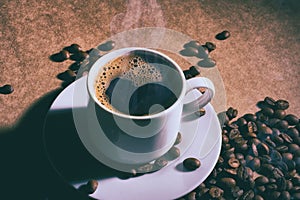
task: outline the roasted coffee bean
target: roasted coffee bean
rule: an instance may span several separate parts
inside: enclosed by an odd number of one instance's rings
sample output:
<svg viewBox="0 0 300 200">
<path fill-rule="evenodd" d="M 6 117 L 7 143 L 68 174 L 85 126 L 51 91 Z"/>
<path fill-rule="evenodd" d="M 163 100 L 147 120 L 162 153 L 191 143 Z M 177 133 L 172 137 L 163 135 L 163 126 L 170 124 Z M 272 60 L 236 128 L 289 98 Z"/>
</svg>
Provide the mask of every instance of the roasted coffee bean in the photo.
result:
<svg viewBox="0 0 300 200">
<path fill-rule="evenodd" d="M 277 150 L 273 149 L 270 154 L 271 157 L 273 161 L 278 162 L 276 161 L 281 161 L 282 160 L 282 156 Z"/>
<path fill-rule="evenodd" d="M 288 126 L 288 122 L 284 120 L 281 120 L 275 124 L 276 125 L 274 126 L 280 130 L 287 130 L 289 125 Z"/>
<path fill-rule="evenodd" d="M 284 191 L 280 193 L 282 194 L 279 196 L 279 199 L 284 200 L 290 200 L 291 198 L 291 196 L 289 192 L 288 191 Z"/>
<path fill-rule="evenodd" d="M 224 171 L 231 175 L 237 175 L 237 168 L 224 168 Z"/>
<path fill-rule="evenodd" d="M 244 115 L 243 118 L 247 120 L 249 122 L 250 121 L 255 122 L 257 118 L 256 115 L 255 115 L 251 113 L 248 113 Z"/>
<path fill-rule="evenodd" d="M 259 193 L 264 193 L 266 191 L 266 187 L 263 185 L 259 186 L 256 186 L 257 191 L 261 192 Z"/>
<path fill-rule="evenodd" d="M 292 114 L 289 114 L 285 116 L 284 119 L 285 120 L 289 123 L 288 124 L 292 126 L 292 125 L 296 125 L 300 122 L 299 121 L 298 117 Z"/>
<path fill-rule="evenodd" d="M 180 54 L 184 56 L 187 56 L 192 57 L 197 56 L 199 55 L 199 51 L 198 48 L 192 47 L 186 47 L 186 48 L 180 51 Z"/>
<path fill-rule="evenodd" d="M 234 168 L 234 169 L 239 167 L 240 165 L 240 163 L 238 159 L 234 158 L 230 158 L 228 161 L 228 165 L 232 168 Z"/>
<path fill-rule="evenodd" d="M 6 94 L 4 95 L 11 94 L 14 90 L 15 89 L 11 86 L 13 85 L 7 84 L 5 86 L 4 84 L 1 88 L 0 86 L 0 94 Z"/>
<path fill-rule="evenodd" d="M 98 181 L 93 179 L 91 180 L 89 180 L 86 184 L 82 185 L 78 188 L 79 191 L 85 194 L 91 194 L 95 192 L 98 186 Z"/>
<path fill-rule="evenodd" d="M 278 146 L 277 145 L 276 150 L 282 153 L 287 152 L 288 151 L 288 147 L 284 145 L 280 145 L 282 146 Z"/>
<path fill-rule="evenodd" d="M 259 186 L 263 185 L 267 185 L 265 184 L 269 183 L 269 179 L 265 176 L 260 176 L 255 179 L 255 184 Z"/>
<path fill-rule="evenodd" d="M 209 52 L 210 52 L 216 49 L 216 45 L 214 43 L 210 42 L 206 42 L 204 46 L 205 47 L 207 48 Z"/>
<path fill-rule="evenodd" d="M 268 137 L 265 141 L 266 144 L 271 147 L 274 148 L 276 147 L 276 144 L 269 138 Z"/>
<path fill-rule="evenodd" d="M 220 179 L 221 184 L 228 188 L 232 188 L 236 186 L 236 181 L 232 178 L 228 177 L 224 177 Z"/>
<path fill-rule="evenodd" d="M 284 119 L 286 115 L 286 111 L 281 109 L 278 109 L 274 111 L 274 115 L 272 115 L 276 118 L 280 119 Z"/>
<path fill-rule="evenodd" d="M 201 164 L 200 160 L 199 160 L 196 158 L 188 158 L 183 161 L 183 166 L 188 170 L 195 170 L 201 166 Z"/>
<path fill-rule="evenodd" d="M 225 30 L 221 32 L 216 35 L 215 38 L 219 40 L 224 40 L 230 37 L 230 35 L 231 35 L 229 31 Z"/>
<path fill-rule="evenodd" d="M 266 107 L 262 109 L 261 112 L 265 115 L 271 117 L 274 115 L 274 110 L 273 109 L 269 107 Z"/>
<path fill-rule="evenodd" d="M 70 59 L 74 61 L 80 62 L 87 58 L 88 57 L 88 53 L 87 53 L 83 51 L 79 51 L 75 53 L 70 56 Z"/>
<path fill-rule="evenodd" d="M 68 51 L 64 50 L 63 50 L 58 53 L 53 54 L 49 57 L 50 59 L 51 60 L 55 62 L 62 62 L 70 58 L 70 53 Z"/>
<path fill-rule="evenodd" d="M 258 156 L 258 152 L 257 147 L 258 144 L 252 143 L 251 146 L 251 153 L 252 155 L 257 157 Z"/>
<path fill-rule="evenodd" d="M 295 127 L 300 133 L 300 121 Z"/>
<path fill-rule="evenodd" d="M 263 200 L 265 199 L 261 196 L 257 194 L 254 196 L 254 200 Z"/>
<path fill-rule="evenodd" d="M 300 149 L 300 147 L 296 144 L 288 144 L 289 152 L 294 154 L 296 151 Z"/>
<path fill-rule="evenodd" d="M 257 119 L 258 120 L 262 122 L 265 122 L 269 119 L 267 115 L 266 115 L 261 111 L 260 111 L 256 113 Z"/>
<path fill-rule="evenodd" d="M 287 187 L 287 183 L 285 178 L 283 177 L 276 180 L 276 181 L 278 188 L 278 190 L 283 191 L 285 191 Z"/>
<path fill-rule="evenodd" d="M 270 197 L 268 198 L 273 199 L 278 199 L 281 193 L 277 191 L 274 191 L 270 192 Z M 272 184 L 267 186 L 268 187 L 270 187 L 270 190 L 276 190 L 271 188 L 277 188 L 275 187 L 277 187 L 276 184 Z M 272 186 L 274 187 L 271 187 Z"/>
<path fill-rule="evenodd" d="M 269 136 L 273 134 L 273 130 L 270 128 L 266 126 L 262 126 L 259 131 L 260 132 L 268 136 Z"/>
<path fill-rule="evenodd" d="M 262 164 L 267 164 L 271 163 L 272 159 L 269 155 L 264 155 L 260 156 L 260 158 Z"/>
<path fill-rule="evenodd" d="M 157 159 L 156 159 L 154 163 L 154 167 L 157 171 L 158 170 L 164 167 L 168 164 L 168 160 L 166 158 L 162 157 L 161 157 Z"/>
<path fill-rule="evenodd" d="M 232 140 L 240 135 L 240 131 L 237 129 L 232 129 L 229 133 L 228 135 L 230 140 Z"/>
<path fill-rule="evenodd" d="M 242 126 L 247 125 L 247 120 L 245 120 L 245 119 L 241 117 L 242 118 L 240 118 L 236 121 L 237 125 L 241 127 Z"/>
<path fill-rule="evenodd" d="M 244 193 L 241 198 L 241 200 L 252 200 L 254 198 L 255 194 L 253 190 L 249 190 L 245 192 Z"/>
<path fill-rule="evenodd" d="M 259 173 L 265 175 L 265 176 L 269 176 L 273 171 L 275 168 L 272 164 L 269 164 L 265 163 L 267 164 L 262 164 L 261 168 L 259 169 Z"/>
<path fill-rule="evenodd" d="M 296 192 L 292 194 L 292 199 L 297 200 L 299 200 L 300 198 L 300 191 Z"/>
<path fill-rule="evenodd" d="M 282 133 L 281 135 L 280 133 L 280 137 L 282 137 L 285 142 L 290 144 L 293 143 L 293 139 L 287 134 L 286 133 Z"/>
<path fill-rule="evenodd" d="M 253 121 L 249 121 L 247 124 L 249 134 L 250 133 L 256 133 L 258 130 L 256 123 Z"/>
<path fill-rule="evenodd" d="M 149 163 L 148 164 L 144 164 L 144 165 L 138 167 L 137 170 L 138 173 L 148 173 L 152 171 L 153 171 L 154 165 Z"/>
<path fill-rule="evenodd" d="M 297 177 L 293 177 L 291 180 L 294 186 L 300 186 L 300 177 L 299 176 Z M 299 187 L 299 189 L 300 189 L 300 188 Z"/>
<path fill-rule="evenodd" d="M 284 175 L 282 171 L 278 168 L 275 167 L 273 171 L 272 170 L 272 174 L 275 179 L 280 179 L 278 178 L 284 177 Z"/>
<path fill-rule="evenodd" d="M 269 122 L 267 122 L 270 127 L 274 127 L 276 123 L 277 123 L 281 120 L 277 118 L 272 118 L 267 121 Z"/>
<path fill-rule="evenodd" d="M 240 180 L 244 181 L 248 179 L 249 179 L 250 176 L 248 172 L 246 167 L 241 165 L 240 165 L 237 170 L 237 175 Z"/>
<path fill-rule="evenodd" d="M 165 154 L 165 157 L 169 160 L 173 160 L 179 157 L 180 155 L 180 149 L 174 146 Z"/>
<path fill-rule="evenodd" d="M 174 145 L 178 145 L 177 144 L 181 143 L 182 139 L 182 134 L 179 132 L 178 131 L 177 135 Z"/>
<path fill-rule="evenodd" d="M 222 135 L 222 140 L 223 144 L 227 144 L 229 141 L 229 139 L 227 135 Z"/>
<path fill-rule="evenodd" d="M 238 113 L 239 112 L 235 109 L 231 107 L 229 107 L 226 112 L 227 117 L 228 115 L 229 120 L 230 120 L 236 117 Z"/>
<path fill-rule="evenodd" d="M 261 155 L 266 155 L 267 154 L 268 155 L 270 150 L 269 149 L 268 145 L 265 143 L 261 143 L 257 145 L 257 150 L 260 156 Z"/>
<path fill-rule="evenodd" d="M 294 139 L 295 138 L 299 137 L 299 132 L 296 128 L 292 127 L 291 127 L 289 128 L 288 129 L 286 133 L 290 136 L 290 137 Z"/>
<path fill-rule="evenodd" d="M 67 51 L 69 53 L 73 53 L 71 54 L 79 52 L 81 50 L 81 46 L 77 44 L 73 43 L 75 44 L 71 44 L 71 45 L 64 48 L 63 50 Z"/>
<path fill-rule="evenodd" d="M 276 143 L 278 145 L 285 143 L 284 142 L 284 140 L 281 136 L 277 135 L 275 136 L 271 136 L 272 138 L 272 142 L 273 140 L 275 144 Z"/>
<path fill-rule="evenodd" d="M 258 171 L 256 170 L 260 169 L 261 163 L 260 159 L 256 157 L 248 163 L 248 166 L 254 171 Z"/>
<path fill-rule="evenodd" d="M 212 198 L 219 198 L 223 195 L 224 191 L 218 187 L 214 186 L 210 188 L 209 193 Z"/>
<path fill-rule="evenodd" d="M 285 100 L 279 99 L 281 100 L 277 100 L 275 104 L 276 108 L 279 109 L 285 110 L 289 108 L 289 102 Z"/>
<path fill-rule="evenodd" d="M 188 79 L 196 76 L 200 74 L 200 72 L 195 66 L 191 66 L 188 70 L 184 70 L 183 72 L 185 76 L 186 79 Z"/>
<path fill-rule="evenodd" d="M 206 112 L 207 111 L 203 108 L 201 108 L 196 112 L 194 113 L 199 117 L 204 116 Z"/>
<path fill-rule="evenodd" d="M 272 98 L 270 97 L 266 97 L 264 100 L 264 102 L 270 106 L 270 107 L 274 107 L 276 105 L 276 101 Z"/>
</svg>

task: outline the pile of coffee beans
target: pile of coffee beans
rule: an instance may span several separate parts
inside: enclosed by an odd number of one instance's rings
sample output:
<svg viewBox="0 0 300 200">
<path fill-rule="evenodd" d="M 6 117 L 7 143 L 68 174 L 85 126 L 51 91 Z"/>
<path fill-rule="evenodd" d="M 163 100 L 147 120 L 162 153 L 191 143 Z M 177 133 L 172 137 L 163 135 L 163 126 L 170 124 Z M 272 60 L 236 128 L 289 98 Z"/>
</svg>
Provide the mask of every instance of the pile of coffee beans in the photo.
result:
<svg viewBox="0 0 300 200">
<path fill-rule="evenodd" d="M 253 199 L 257 200 L 270 199 L 300 199 L 300 179 L 299 175 L 300 165 L 300 136 L 299 138 L 300 125 L 299 118 L 292 114 L 286 113 L 290 103 L 284 99 L 275 100 L 267 96 L 263 101 L 258 102 L 257 105 L 260 110 L 255 113 L 248 113 L 236 119 L 238 111 L 231 107 L 226 111 L 226 115 L 227 119 L 222 129 L 222 147 L 220 156 L 216 165 L 209 177 L 193 191 L 181 198 L 186 200 L 209 199 L 238 199 L 247 200 Z"/>
</svg>

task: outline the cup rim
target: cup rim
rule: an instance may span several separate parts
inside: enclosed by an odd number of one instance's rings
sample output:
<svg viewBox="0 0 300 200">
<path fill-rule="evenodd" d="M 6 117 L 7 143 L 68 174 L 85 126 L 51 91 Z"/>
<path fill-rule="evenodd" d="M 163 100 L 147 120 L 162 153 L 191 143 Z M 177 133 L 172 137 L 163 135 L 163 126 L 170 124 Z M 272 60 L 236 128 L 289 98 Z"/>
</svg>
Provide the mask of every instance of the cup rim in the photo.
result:
<svg viewBox="0 0 300 200">
<path fill-rule="evenodd" d="M 186 82 L 185 77 L 181 68 L 175 61 L 168 56 L 156 50 L 142 47 L 125 47 L 127 48 L 122 48 L 114 50 L 100 57 L 91 67 L 88 73 L 87 78 L 87 87 L 89 95 L 93 100 L 96 104 L 106 111 L 114 115 L 119 117 L 137 120 L 142 120 L 155 118 L 160 117 L 164 115 L 174 109 L 177 105 L 181 103 L 185 94 L 186 88 Z M 104 65 L 110 61 L 123 55 L 137 50 L 151 52 L 159 55 L 168 60 L 177 70 L 180 76 L 182 83 L 182 88 L 179 96 L 175 102 L 171 106 L 164 110 L 160 112 L 153 114 L 142 116 L 132 115 L 119 112 L 112 110 L 103 105 L 97 98 L 95 94 L 95 82 L 100 70 Z"/>
</svg>

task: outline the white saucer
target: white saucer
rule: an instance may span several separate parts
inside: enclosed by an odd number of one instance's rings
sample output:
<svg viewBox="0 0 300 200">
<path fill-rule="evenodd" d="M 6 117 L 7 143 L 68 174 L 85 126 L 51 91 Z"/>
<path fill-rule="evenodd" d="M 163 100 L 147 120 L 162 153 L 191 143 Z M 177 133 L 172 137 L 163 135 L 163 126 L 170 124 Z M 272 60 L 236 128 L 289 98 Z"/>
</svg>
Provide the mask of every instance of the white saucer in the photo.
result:
<svg viewBox="0 0 300 200">
<path fill-rule="evenodd" d="M 205 105 L 206 114 L 200 118 L 195 116 L 193 117 L 182 119 L 182 122 L 180 131 L 182 135 L 182 142 L 176 146 L 180 149 L 181 154 L 179 158 L 171 162 L 165 167 L 158 171 L 127 179 L 123 179 L 113 175 L 111 171 L 109 176 L 101 177 L 93 177 L 89 171 L 86 176 L 84 170 L 90 170 L 92 165 L 96 163 L 94 160 L 85 166 L 85 162 L 86 157 L 91 157 L 87 152 L 76 134 L 69 137 L 69 127 L 64 125 L 64 120 L 72 121 L 72 113 L 67 115 L 60 114 L 67 111 L 70 112 L 73 108 L 84 109 L 88 106 L 89 98 L 86 83 L 86 75 L 73 83 L 63 90 L 53 103 L 48 113 L 45 125 L 45 145 L 54 168 L 58 171 L 64 179 L 77 188 L 91 178 L 97 179 L 99 183 L 99 187 L 91 196 L 97 199 L 102 199 L 117 200 L 122 199 L 126 200 L 145 199 L 175 199 L 180 197 L 191 191 L 206 179 L 213 169 L 218 159 L 221 148 L 221 129 L 219 121 L 215 112 L 211 104 Z M 201 167 L 194 171 L 185 171 L 182 162 L 189 157 L 197 157 L 201 162 Z M 187 95 L 185 101 L 191 101 L 202 93 L 195 91 Z M 74 92 L 81 95 L 81 100 L 74 99 Z M 55 122 L 48 122 L 54 118 L 58 120 Z M 70 132 L 77 132 L 74 126 Z M 77 145 L 82 149 L 77 151 Z M 89 152 L 94 155 L 97 152 Z M 74 173 L 79 177 L 73 177 Z M 58 130 L 62 132 L 57 135 Z M 61 162 L 65 162 L 62 166 L 61 167 Z M 81 123 L 85 123 L 84 118 Z M 59 151 L 55 153 L 53 149 Z M 100 166 L 98 170 L 103 170 Z M 90 130 L 87 127 L 86 131 Z"/>
</svg>

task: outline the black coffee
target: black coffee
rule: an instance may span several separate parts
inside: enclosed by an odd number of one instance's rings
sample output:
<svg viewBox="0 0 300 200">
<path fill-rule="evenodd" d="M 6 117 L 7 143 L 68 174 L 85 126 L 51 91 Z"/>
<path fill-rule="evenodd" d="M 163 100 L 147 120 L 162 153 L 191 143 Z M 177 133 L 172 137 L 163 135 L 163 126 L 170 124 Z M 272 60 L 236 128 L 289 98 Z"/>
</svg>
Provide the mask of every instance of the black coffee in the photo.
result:
<svg viewBox="0 0 300 200">
<path fill-rule="evenodd" d="M 177 98 L 176 94 L 163 83 L 170 80 L 170 75 L 164 75 L 163 71 L 171 65 L 166 59 L 157 55 L 142 51 L 139 51 L 120 57 L 105 65 L 102 71 L 100 71 L 95 88 L 97 97 L 100 102 L 108 108 L 115 111 L 136 116 L 140 116 L 158 113 L 168 108 L 176 102 Z"/>
</svg>

